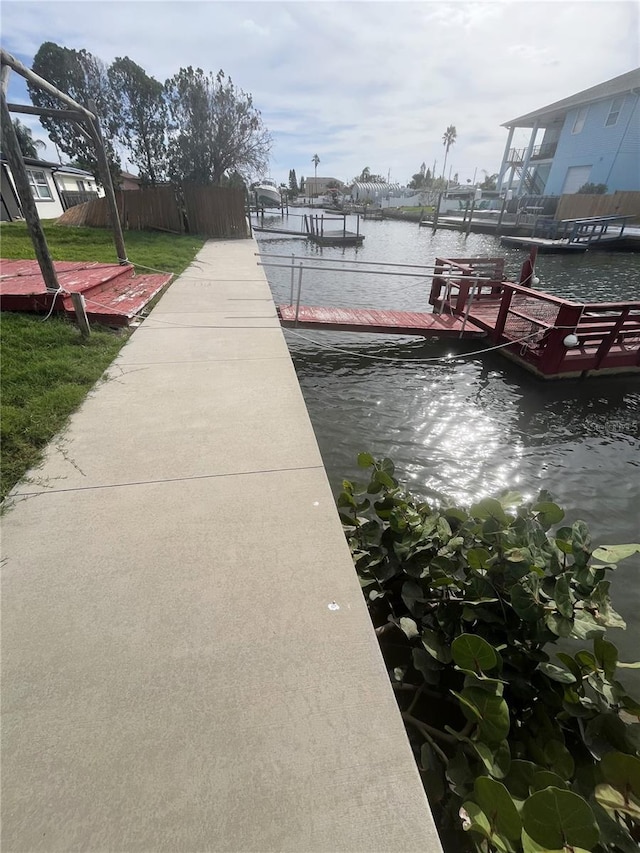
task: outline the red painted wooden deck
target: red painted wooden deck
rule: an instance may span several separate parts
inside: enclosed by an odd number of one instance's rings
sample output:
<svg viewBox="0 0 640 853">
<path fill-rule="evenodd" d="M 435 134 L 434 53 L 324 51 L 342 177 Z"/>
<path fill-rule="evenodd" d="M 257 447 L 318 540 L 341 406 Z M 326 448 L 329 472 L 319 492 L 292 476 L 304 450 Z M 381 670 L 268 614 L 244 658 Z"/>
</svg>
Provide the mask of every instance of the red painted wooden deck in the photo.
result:
<svg viewBox="0 0 640 853">
<path fill-rule="evenodd" d="M 87 314 L 90 321 L 119 326 L 127 325 L 157 294 L 170 281 L 171 276 L 165 274 L 137 275 L 133 266 L 129 265 L 58 261 L 54 263 L 62 291 L 56 298 L 55 312 L 75 316 L 70 294 L 74 292 L 82 293 L 85 297 Z M 47 312 L 51 307 L 54 295 L 46 289 L 37 261 L 33 260 L 2 260 L 0 262 L 0 309 L 10 311 L 37 312 Z"/>
<path fill-rule="evenodd" d="M 460 317 L 422 312 L 345 308 L 314 306 L 299 306 L 297 326 L 306 328 L 342 331 L 412 335 L 428 337 L 460 337 L 463 329 L 463 321 Z M 296 327 L 296 306 L 280 305 L 277 309 L 283 327 Z M 467 323 L 463 337 L 482 337 L 485 332 L 472 323 Z"/>
<path fill-rule="evenodd" d="M 523 267 L 519 285 L 504 280 L 504 259 L 494 258 L 436 259 L 429 301 L 436 313 L 310 306 L 280 305 L 277 310 L 283 326 L 342 331 L 452 338 L 487 337 L 487 349 L 495 349 L 545 379 L 589 375 L 600 372 L 640 372 L 640 302 L 610 303 L 579 303 L 551 295 L 527 286 L 533 274 L 535 257 L 533 253 Z"/>
</svg>

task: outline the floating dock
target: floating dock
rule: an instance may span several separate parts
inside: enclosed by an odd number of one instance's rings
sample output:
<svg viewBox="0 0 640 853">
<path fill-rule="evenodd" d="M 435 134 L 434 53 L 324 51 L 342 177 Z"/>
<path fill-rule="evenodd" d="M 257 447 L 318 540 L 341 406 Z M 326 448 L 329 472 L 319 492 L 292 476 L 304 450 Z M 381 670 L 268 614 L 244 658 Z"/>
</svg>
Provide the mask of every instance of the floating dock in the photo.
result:
<svg viewBox="0 0 640 853">
<path fill-rule="evenodd" d="M 387 270 L 369 269 L 373 262 L 344 261 L 359 273 L 387 274 L 423 277 L 427 270 L 433 270 L 429 301 L 434 313 L 304 305 L 301 301 L 304 264 L 290 256 L 291 282 L 291 302 L 277 306 L 282 326 L 336 331 L 412 335 L 428 338 L 476 338 L 484 335 L 487 340 L 486 351 L 494 350 L 542 378 L 551 379 L 582 377 L 605 373 L 640 373 L 640 302 L 580 303 L 550 295 L 529 286 L 534 274 L 537 251 L 535 245 L 523 266 L 519 284 L 504 280 L 504 258 L 438 258 L 430 268 L 407 264 L 379 264 Z M 315 259 L 308 269 L 347 272 L 334 265 L 338 261 Z M 287 264 L 266 262 L 264 266 L 289 267 Z M 414 272 L 398 271 L 398 267 L 413 268 Z M 299 284 L 295 296 L 295 274 Z"/>
<path fill-rule="evenodd" d="M 314 214 L 292 214 L 292 216 L 301 216 L 303 230 L 292 230 L 264 225 L 264 211 L 261 211 L 261 225 L 252 227 L 256 233 L 271 233 L 308 239 L 317 245 L 324 246 L 361 246 L 365 238 L 360 232 L 360 215 L 356 219 L 356 232 L 346 229 L 347 214 L 336 214 L 327 216 Z M 334 222 L 342 222 L 342 228 L 326 228 L 324 224 Z"/>
<path fill-rule="evenodd" d="M 553 239 L 537 237 L 523 237 L 504 235 L 500 237 L 500 245 L 507 247 L 531 249 L 534 245 L 540 253 L 585 253 L 590 246 L 586 243 L 573 243 L 565 239 Z"/>
<path fill-rule="evenodd" d="M 297 312 L 295 306 L 279 305 L 277 310 L 283 327 L 290 328 L 300 327 L 338 331 L 378 333 L 405 335 L 421 335 L 425 337 L 459 338 L 464 328 L 464 337 L 485 337 L 486 331 L 469 323 L 465 329 L 462 318 L 449 315 L 421 312 L 415 312 L 311 306 L 300 306 Z"/>
</svg>

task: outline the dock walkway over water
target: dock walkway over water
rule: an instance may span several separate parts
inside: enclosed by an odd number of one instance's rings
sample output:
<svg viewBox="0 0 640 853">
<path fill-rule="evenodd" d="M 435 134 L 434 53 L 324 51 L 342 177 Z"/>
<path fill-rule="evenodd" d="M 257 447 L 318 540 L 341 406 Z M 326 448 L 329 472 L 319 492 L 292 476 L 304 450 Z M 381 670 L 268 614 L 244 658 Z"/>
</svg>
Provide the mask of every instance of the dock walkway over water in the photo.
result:
<svg viewBox="0 0 640 853">
<path fill-rule="evenodd" d="M 415 851 L 436 853 L 440 847 L 421 782 L 351 560 L 308 415 L 263 271 L 256 267 L 253 240 L 208 241 L 190 268 L 171 286 L 72 419 L 67 430 L 50 444 L 43 466 L 18 485 L 3 519 L 2 616 L 2 850 L 59 853 L 70 850 L 239 853 Z"/>
<path fill-rule="evenodd" d="M 590 375 L 597 372 L 624 373 L 640 372 L 640 302 L 600 303 L 580 303 L 548 294 L 528 285 L 534 281 L 536 247 L 523 265 L 519 284 L 504 280 L 504 258 L 437 258 L 431 266 L 397 263 L 383 263 L 354 260 L 312 258 L 307 265 L 297 257 L 265 253 L 259 264 L 291 270 L 290 303 L 278 305 L 277 311 L 283 326 L 338 331 L 412 335 L 428 338 L 460 338 L 487 337 L 486 350 L 495 349 L 543 378 L 562 378 Z M 419 278 L 432 277 L 429 300 L 434 312 L 379 311 L 366 307 L 351 308 L 302 304 L 304 269 L 346 273 L 345 265 L 361 274 L 404 276 Z"/>
</svg>

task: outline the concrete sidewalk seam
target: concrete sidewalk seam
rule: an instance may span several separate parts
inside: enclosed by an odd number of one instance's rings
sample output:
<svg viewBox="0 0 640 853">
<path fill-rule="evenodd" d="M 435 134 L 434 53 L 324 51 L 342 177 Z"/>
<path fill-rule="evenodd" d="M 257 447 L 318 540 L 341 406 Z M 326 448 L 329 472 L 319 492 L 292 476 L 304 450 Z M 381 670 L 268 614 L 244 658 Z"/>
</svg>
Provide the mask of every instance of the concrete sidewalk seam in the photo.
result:
<svg viewBox="0 0 640 853">
<path fill-rule="evenodd" d="M 169 483 L 184 482 L 200 480 L 216 479 L 228 477 L 248 476 L 312 470 L 324 470 L 324 465 L 313 465 L 288 468 L 260 469 L 243 471 L 224 472 L 216 474 L 206 474 L 183 477 L 155 479 L 77 487 L 52 489 L 39 492 L 21 492 L 8 494 L 7 499 L 37 497 L 71 492 L 90 491 Z"/>
</svg>

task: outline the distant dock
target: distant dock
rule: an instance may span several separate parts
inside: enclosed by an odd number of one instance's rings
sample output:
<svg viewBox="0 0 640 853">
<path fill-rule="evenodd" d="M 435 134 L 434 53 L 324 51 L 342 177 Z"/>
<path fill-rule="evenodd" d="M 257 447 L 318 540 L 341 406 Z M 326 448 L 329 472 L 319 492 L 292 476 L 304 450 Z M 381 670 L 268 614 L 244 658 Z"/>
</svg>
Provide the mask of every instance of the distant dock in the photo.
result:
<svg viewBox="0 0 640 853">
<path fill-rule="evenodd" d="M 302 230 L 296 230 L 274 227 L 264 224 L 264 211 L 258 213 L 260 225 L 253 225 L 253 231 L 260 233 L 270 233 L 308 239 L 316 245 L 325 246 L 361 246 L 365 238 L 360 232 L 360 216 L 356 216 L 356 232 L 348 230 L 346 226 L 347 214 L 320 215 L 316 214 L 290 214 L 302 218 Z M 342 223 L 342 228 L 325 227 L 325 223 L 334 223 L 336 222 Z"/>
</svg>

